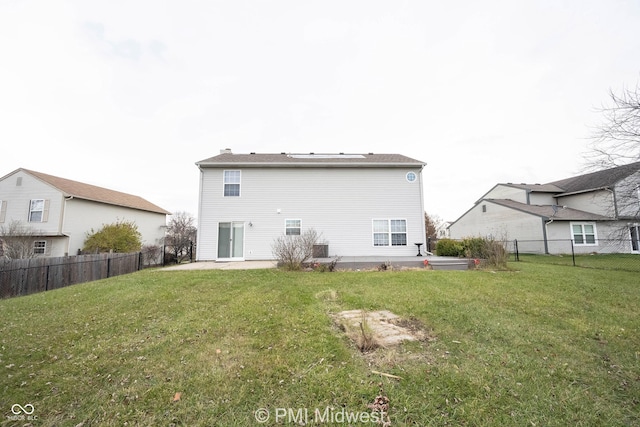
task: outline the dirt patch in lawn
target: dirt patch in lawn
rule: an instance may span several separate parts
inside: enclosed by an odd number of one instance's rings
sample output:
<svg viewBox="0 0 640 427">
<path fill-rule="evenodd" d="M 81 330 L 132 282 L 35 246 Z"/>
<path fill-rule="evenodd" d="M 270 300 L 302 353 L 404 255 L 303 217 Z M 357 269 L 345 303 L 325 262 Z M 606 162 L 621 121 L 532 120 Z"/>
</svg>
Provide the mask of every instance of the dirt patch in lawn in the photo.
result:
<svg viewBox="0 0 640 427">
<path fill-rule="evenodd" d="M 418 319 L 404 319 L 387 310 L 374 311 L 354 310 L 338 312 L 335 319 L 339 326 L 354 342 L 363 353 L 381 347 L 387 347 L 394 346 L 406 341 L 430 341 L 434 338 L 429 335 L 427 330 Z"/>
</svg>

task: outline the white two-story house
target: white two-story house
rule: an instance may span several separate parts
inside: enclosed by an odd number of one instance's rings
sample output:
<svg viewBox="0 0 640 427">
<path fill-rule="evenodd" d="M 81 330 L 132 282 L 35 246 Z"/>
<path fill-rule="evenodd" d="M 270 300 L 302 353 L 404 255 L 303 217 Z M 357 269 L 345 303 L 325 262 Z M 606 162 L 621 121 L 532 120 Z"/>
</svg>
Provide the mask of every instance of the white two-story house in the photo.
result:
<svg viewBox="0 0 640 427">
<path fill-rule="evenodd" d="M 425 243 L 422 170 L 426 163 L 398 154 L 290 154 L 234 154 L 228 148 L 218 155 L 196 163 L 200 170 L 197 260 L 273 260 L 272 244 L 279 235 L 298 235 L 309 229 L 314 229 L 328 247 L 328 256 L 408 256 L 417 254 L 415 243 Z"/>
<path fill-rule="evenodd" d="M 169 212 L 140 197 L 100 187 L 21 168 L 14 171 L 0 178 L 0 227 L 5 230 L 9 229 L 11 224 L 18 224 L 33 240 L 33 256 L 58 256 L 75 255 L 83 246 L 88 233 L 92 230 L 97 231 L 104 225 L 122 221 L 134 222 L 140 232 L 143 245 L 157 245 L 162 244 L 166 229 L 166 216 Z"/>
<path fill-rule="evenodd" d="M 449 226 L 450 237 L 456 239 L 478 236 L 490 236 L 497 239 L 517 240 L 519 252 L 554 254 L 575 253 L 635 253 L 640 252 L 640 161 L 626 165 L 568 178 L 544 184 L 524 184 L 505 183 L 497 184 L 477 201 L 475 205 Z"/>
</svg>

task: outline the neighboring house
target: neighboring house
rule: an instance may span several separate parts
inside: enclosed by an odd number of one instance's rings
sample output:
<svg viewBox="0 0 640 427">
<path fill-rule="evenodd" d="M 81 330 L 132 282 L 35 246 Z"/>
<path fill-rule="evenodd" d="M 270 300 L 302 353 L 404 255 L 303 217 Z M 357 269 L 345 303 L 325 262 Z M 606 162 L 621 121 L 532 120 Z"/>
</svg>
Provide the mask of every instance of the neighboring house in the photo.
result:
<svg viewBox="0 0 640 427">
<path fill-rule="evenodd" d="M 415 243 L 424 243 L 425 239 L 422 176 L 423 162 L 397 154 L 254 154 L 233 154 L 228 148 L 219 155 L 196 163 L 200 170 L 197 260 L 248 260 L 273 259 L 271 244 L 281 235 L 298 235 L 311 228 L 321 234 L 323 242 L 328 245 L 328 256 L 412 256 L 417 254 Z"/>
<path fill-rule="evenodd" d="M 34 250 L 35 255 L 52 256 L 75 255 L 82 248 L 87 235 L 91 230 L 98 231 L 103 225 L 115 223 L 120 220 L 135 222 L 142 237 L 143 245 L 161 245 L 165 234 L 167 211 L 140 197 L 21 168 L 10 173 L 0 179 L 0 226 L 7 230 L 12 221 L 19 221 L 35 237 Z"/>
<path fill-rule="evenodd" d="M 474 236 L 491 236 L 497 239 L 518 240 L 518 249 L 522 252 L 559 254 L 571 252 L 572 248 L 577 253 L 640 252 L 640 162 L 630 164 L 543 184 L 498 184 L 476 202 L 474 206 L 449 226 L 450 236 L 457 239 Z"/>
<path fill-rule="evenodd" d="M 436 238 L 439 239 L 448 238 L 450 237 L 449 228 L 449 226 L 453 223 L 449 221 L 445 221 L 445 222 L 440 223 L 436 229 Z"/>
</svg>

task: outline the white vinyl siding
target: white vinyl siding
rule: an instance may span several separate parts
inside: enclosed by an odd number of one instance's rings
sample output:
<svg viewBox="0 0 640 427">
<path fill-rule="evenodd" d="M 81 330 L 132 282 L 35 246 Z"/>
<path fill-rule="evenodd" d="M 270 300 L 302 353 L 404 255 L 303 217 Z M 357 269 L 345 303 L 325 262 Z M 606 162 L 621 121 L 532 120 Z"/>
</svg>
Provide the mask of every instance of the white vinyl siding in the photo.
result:
<svg viewBox="0 0 640 427">
<path fill-rule="evenodd" d="M 223 174 L 226 169 L 222 168 L 202 168 L 199 199 L 198 260 L 215 260 L 217 256 L 218 226 L 220 222 L 240 221 L 253 224 L 245 229 L 245 259 L 256 260 L 273 259 L 272 244 L 274 239 L 286 232 L 285 219 L 300 219 L 305 229 L 314 229 L 321 237 L 321 241 L 328 246 L 328 256 L 415 256 L 414 247 L 408 245 L 414 241 L 424 242 L 424 210 L 421 194 L 421 175 L 419 167 L 412 170 L 418 175 L 416 182 L 411 183 L 406 180 L 407 168 L 323 168 L 305 167 L 295 168 L 261 167 L 241 168 L 241 197 L 223 197 Z M 375 247 L 372 242 L 372 219 L 406 219 L 406 232 L 407 246 L 392 246 L 390 234 L 388 245 Z"/>
<path fill-rule="evenodd" d="M 301 233 L 301 220 L 297 219 L 286 219 L 285 222 L 285 234 L 288 235 L 300 235 Z"/>
<path fill-rule="evenodd" d="M 596 227 L 595 223 L 571 223 L 572 237 L 575 245 L 596 245 L 597 243 Z"/>
<path fill-rule="evenodd" d="M 224 197 L 239 197 L 240 195 L 241 175 L 241 171 L 237 170 L 225 170 L 223 175 L 224 191 Z"/>
</svg>

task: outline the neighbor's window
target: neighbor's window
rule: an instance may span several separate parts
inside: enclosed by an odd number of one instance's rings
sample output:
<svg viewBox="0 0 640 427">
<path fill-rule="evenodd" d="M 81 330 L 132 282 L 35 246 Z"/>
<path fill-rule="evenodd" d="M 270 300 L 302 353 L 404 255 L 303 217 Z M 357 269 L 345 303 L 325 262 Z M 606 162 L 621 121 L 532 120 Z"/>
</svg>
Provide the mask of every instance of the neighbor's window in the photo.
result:
<svg viewBox="0 0 640 427">
<path fill-rule="evenodd" d="M 35 199 L 30 201 L 29 222 L 43 222 L 44 218 L 45 203 L 44 199 Z"/>
<path fill-rule="evenodd" d="M 301 233 L 301 220 L 297 219 L 289 219 L 285 220 L 285 234 L 288 235 L 300 235 Z"/>
<path fill-rule="evenodd" d="M 374 246 L 407 246 L 407 235 L 406 220 L 402 219 L 377 219 L 373 221 L 373 240 Z"/>
<path fill-rule="evenodd" d="M 45 254 L 46 250 L 46 241 L 35 241 L 34 244 L 33 253 L 36 254 Z"/>
<path fill-rule="evenodd" d="M 572 229 L 572 233 L 574 244 L 579 245 L 596 245 L 596 228 L 595 224 L 591 223 L 574 223 L 571 225 Z"/>
<path fill-rule="evenodd" d="M 224 170 L 224 197 L 239 197 L 240 195 L 241 171 L 237 170 Z"/>
</svg>

